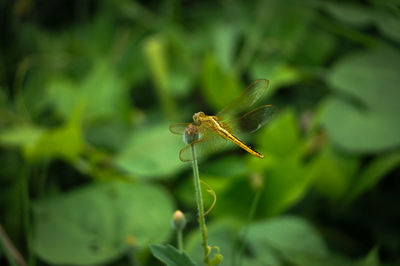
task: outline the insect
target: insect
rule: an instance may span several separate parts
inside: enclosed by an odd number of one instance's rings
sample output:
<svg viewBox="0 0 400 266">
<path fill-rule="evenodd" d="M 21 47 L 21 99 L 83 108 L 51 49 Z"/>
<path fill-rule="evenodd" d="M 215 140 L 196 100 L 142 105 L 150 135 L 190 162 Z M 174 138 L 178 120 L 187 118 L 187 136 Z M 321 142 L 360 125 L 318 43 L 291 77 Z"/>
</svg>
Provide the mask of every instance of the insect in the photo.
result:
<svg viewBox="0 0 400 266">
<path fill-rule="evenodd" d="M 251 107 L 265 94 L 268 87 L 269 81 L 265 79 L 261 79 L 253 82 L 247 88 L 236 100 L 221 110 L 217 115 L 213 116 L 206 115 L 204 112 L 198 112 L 194 114 L 192 123 L 180 123 L 171 125 L 169 128 L 172 133 L 186 136 L 190 135 L 195 136 L 187 145 L 180 150 L 179 157 L 181 161 L 188 161 L 192 160 L 191 145 L 195 145 L 196 149 L 196 153 L 201 155 L 218 148 L 220 142 L 230 142 L 235 144 L 252 155 L 262 159 L 264 156 L 252 148 L 239 138 L 237 134 L 242 133 L 251 133 L 256 131 L 271 120 L 271 119 L 277 112 L 277 108 L 271 105 L 264 105 L 257 108 L 240 116 L 243 111 Z"/>
</svg>

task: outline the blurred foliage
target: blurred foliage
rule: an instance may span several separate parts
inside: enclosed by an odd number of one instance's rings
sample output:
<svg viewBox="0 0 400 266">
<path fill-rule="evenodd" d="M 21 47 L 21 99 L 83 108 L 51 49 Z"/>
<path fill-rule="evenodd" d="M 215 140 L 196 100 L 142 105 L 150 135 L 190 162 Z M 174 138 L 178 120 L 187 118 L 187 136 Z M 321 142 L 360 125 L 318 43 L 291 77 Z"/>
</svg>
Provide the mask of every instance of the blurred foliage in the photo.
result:
<svg viewBox="0 0 400 266">
<path fill-rule="evenodd" d="M 279 107 L 279 114 L 248 141 L 266 157 L 262 161 L 236 149 L 224 150 L 207 158 L 200 165 L 201 178 L 215 190 L 218 199 L 214 210 L 207 216 L 210 244 L 220 247 L 224 265 L 400 265 L 399 167 L 400 163 L 400 2 L 395 0 L 340 1 L 296 0 L 242 1 L 174 1 L 86 0 L 80 1 L 18 0 L 0 2 L 0 194 L 0 225 L 29 265 L 160 265 L 155 256 L 168 265 L 190 265 L 201 260 L 200 237 L 197 225 L 190 165 L 179 161 L 178 154 L 184 144 L 182 139 L 168 132 L 168 124 L 190 121 L 194 112 L 215 113 L 238 96 L 254 79 L 269 78 L 270 88 L 262 101 Z M 162 243 L 176 244 L 171 222 L 172 212 L 179 207 L 190 220 L 185 232 L 185 253 Z M 10 244 L 1 235 L 0 264 L 13 263 Z M 259 194 L 254 220 L 247 222 L 250 207 Z M 237 249 L 239 243 L 244 243 L 242 257 Z M 207 209 L 213 198 L 206 198 Z"/>
</svg>

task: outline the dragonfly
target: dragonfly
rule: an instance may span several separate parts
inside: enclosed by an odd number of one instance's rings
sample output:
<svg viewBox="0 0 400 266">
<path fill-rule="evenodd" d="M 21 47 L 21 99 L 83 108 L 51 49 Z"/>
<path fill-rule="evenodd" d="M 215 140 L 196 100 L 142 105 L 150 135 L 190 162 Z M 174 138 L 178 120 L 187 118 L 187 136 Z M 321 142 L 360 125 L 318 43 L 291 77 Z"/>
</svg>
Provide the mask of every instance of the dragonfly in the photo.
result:
<svg viewBox="0 0 400 266">
<path fill-rule="evenodd" d="M 185 136 L 187 145 L 182 148 L 179 153 L 180 160 L 184 162 L 193 160 L 193 155 L 191 151 L 192 144 L 196 149 L 196 153 L 198 157 L 209 153 L 213 150 L 217 150 L 221 143 L 233 143 L 252 155 L 262 159 L 265 157 L 238 137 L 241 134 L 253 133 L 269 122 L 274 117 L 277 112 L 277 108 L 272 105 L 263 105 L 258 107 L 251 111 L 244 113 L 245 110 L 248 110 L 257 103 L 260 98 L 265 95 L 270 81 L 265 79 L 261 79 L 255 81 L 248 86 L 244 92 L 234 101 L 221 110 L 217 115 L 206 115 L 203 111 L 198 112 L 193 115 L 193 122 L 189 123 L 179 123 L 170 125 L 169 129 L 172 133 Z M 186 138 L 189 136 L 196 136 L 192 138 Z"/>
</svg>

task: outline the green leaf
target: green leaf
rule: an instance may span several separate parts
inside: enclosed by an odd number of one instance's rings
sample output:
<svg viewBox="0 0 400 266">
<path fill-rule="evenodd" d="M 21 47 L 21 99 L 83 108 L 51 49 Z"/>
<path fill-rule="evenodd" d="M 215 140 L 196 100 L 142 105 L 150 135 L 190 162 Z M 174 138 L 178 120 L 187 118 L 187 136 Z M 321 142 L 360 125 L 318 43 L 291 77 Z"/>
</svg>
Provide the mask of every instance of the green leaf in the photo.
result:
<svg viewBox="0 0 400 266">
<path fill-rule="evenodd" d="M 276 60 L 270 59 L 266 60 L 261 58 L 262 59 L 255 59 L 254 63 L 250 67 L 250 74 L 253 80 L 264 78 L 270 80 L 270 88 L 268 88 L 268 95 L 272 94 L 279 88 L 283 86 L 289 86 L 298 83 L 301 77 L 301 74 L 298 69 L 286 63 L 282 62 L 284 60 Z"/>
<path fill-rule="evenodd" d="M 398 15 L 396 16 L 388 12 L 377 12 L 374 16 L 375 23 L 383 34 L 395 41 L 400 42 L 400 20 Z"/>
<path fill-rule="evenodd" d="M 261 149 L 266 151 L 267 154 L 271 154 L 278 157 L 284 157 L 289 156 L 295 152 L 298 147 L 300 143 L 300 134 L 298 126 L 296 120 L 296 116 L 293 109 L 287 109 L 277 114 L 271 123 L 264 127 L 257 136 L 257 143 Z"/>
<path fill-rule="evenodd" d="M 172 92 L 170 88 L 170 72 L 167 55 L 166 54 L 166 41 L 164 37 L 155 35 L 156 36 L 149 37 L 144 43 L 143 47 L 143 51 L 146 57 L 148 66 L 149 66 L 152 77 L 156 90 L 157 95 L 160 101 L 162 109 L 167 115 L 171 119 L 175 119 L 177 116 L 177 110 L 173 100 L 171 97 Z"/>
<path fill-rule="evenodd" d="M 266 215 L 275 215 L 285 210 L 300 200 L 311 184 L 312 176 L 311 168 L 302 162 L 300 156 L 303 142 L 300 138 L 300 131 L 297 124 L 294 110 L 288 109 L 278 114 L 276 118 L 271 123 L 261 131 L 257 138 L 258 148 L 265 157 L 262 161 L 257 158 L 248 158 L 252 169 L 259 169 L 259 172 L 265 173 L 265 187 L 262 200 L 264 210 Z"/>
<path fill-rule="evenodd" d="M 23 125 L 12 128 L 5 131 L 0 134 L 0 144 L 7 146 L 14 146 L 22 148 L 24 155 L 30 159 L 54 158 L 75 159 L 82 151 L 84 147 L 84 142 L 81 129 L 77 123 L 70 122 L 60 127 L 49 129 L 45 129 L 33 126 Z"/>
<path fill-rule="evenodd" d="M 299 201 L 304 195 L 312 183 L 312 173 L 309 167 L 302 164 L 299 160 L 291 158 L 277 158 L 265 163 L 269 164 L 265 168 L 265 186 L 262 199 L 264 213 L 269 216 L 276 215 L 282 212 Z"/>
<path fill-rule="evenodd" d="M 117 76 L 110 63 L 104 59 L 98 59 L 85 79 L 80 83 L 73 82 L 68 79 L 59 76 L 51 80 L 48 85 L 48 100 L 65 119 L 69 119 L 78 112 L 82 113 L 83 119 L 87 122 L 92 122 L 103 119 L 108 119 L 123 114 L 128 106 L 127 87 Z"/>
<path fill-rule="evenodd" d="M 208 162 L 202 166 L 202 173 L 209 175 L 217 176 L 222 177 L 232 177 L 246 174 L 248 170 L 242 157 L 237 155 L 227 155 Z"/>
<path fill-rule="evenodd" d="M 131 247 L 145 247 L 150 243 L 158 243 L 166 240 L 171 230 L 170 221 L 174 208 L 170 196 L 163 190 L 154 186 L 119 182 L 109 182 L 107 183 L 95 184 L 72 191 L 64 195 L 60 195 L 42 200 L 34 203 L 34 241 L 36 252 L 42 259 L 51 264 L 64 264 L 85 265 L 102 264 L 114 260 L 126 252 Z"/>
<path fill-rule="evenodd" d="M 380 49 L 355 53 L 349 55 L 336 62 L 327 80 L 333 88 L 340 92 L 355 98 L 361 102 L 361 104 L 365 104 L 368 110 L 377 111 L 382 111 L 399 112 L 400 103 L 396 98 L 400 96 L 400 92 L 397 87 L 400 81 L 400 77 L 397 72 L 400 66 L 400 54 L 397 50 L 385 49 Z"/>
<path fill-rule="evenodd" d="M 307 35 L 307 41 L 300 43 L 299 48 L 296 55 L 295 60 L 302 65 L 311 66 L 320 66 L 324 64 L 328 60 L 329 60 L 333 53 L 335 48 L 336 48 L 337 40 L 334 35 L 330 34 L 325 31 L 319 30 L 311 30 Z M 297 83 L 297 78 L 293 80 Z"/>
<path fill-rule="evenodd" d="M 358 157 L 347 154 L 334 149 L 329 144 L 323 148 L 320 154 L 315 157 L 312 162 L 313 179 L 318 192 L 333 200 L 338 200 L 345 196 L 349 188 L 352 189 L 351 185 L 354 177 L 360 165 L 360 161 Z"/>
<path fill-rule="evenodd" d="M 184 251 L 180 251 L 178 250 L 174 247 L 170 245 L 150 245 L 150 248 L 153 255 L 168 266 L 194 266 L 196 265 L 193 261 Z"/>
<path fill-rule="evenodd" d="M 319 6 L 329 13 L 337 19 L 345 23 L 349 24 L 353 26 L 364 26 L 372 22 L 372 18 L 371 13 L 368 9 L 360 5 L 349 3 L 343 3 L 320 1 L 322 2 L 317 2 Z"/>
<path fill-rule="evenodd" d="M 315 262 L 321 263 L 329 254 L 326 246 L 322 239 L 315 229 L 306 221 L 300 218 L 293 216 L 283 216 L 281 217 L 258 222 L 251 224 L 248 230 L 247 238 L 257 257 L 262 257 L 265 251 L 274 252 L 283 260 L 296 265 L 322 265 Z"/>
<path fill-rule="evenodd" d="M 146 57 L 151 72 L 155 83 L 157 87 L 164 90 L 168 88 L 168 84 L 169 72 L 165 50 L 166 43 L 165 39 L 161 36 L 154 36 L 147 39 L 144 43 L 143 50 Z"/>
<path fill-rule="evenodd" d="M 376 247 L 374 247 L 365 257 L 353 264 L 356 266 L 376 266 L 381 265 L 379 258 L 379 249 Z"/>
<path fill-rule="evenodd" d="M 35 158 L 33 159 L 42 158 L 63 158 L 72 160 L 78 157 L 82 151 L 84 147 L 84 142 L 80 126 L 77 123 L 71 122 L 67 124 L 58 128 L 52 129 L 47 130 L 37 141 L 34 145 L 29 145 L 24 149 L 25 155 L 29 158 Z"/>
<path fill-rule="evenodd" d="M 202 80 L 202 87 L 203 93 L 207 99 L 207 103 L 213 107 L 218 110 L 224 107 L 228 104 L 232 102 L 235 98 L 239 96 L 242 91 L 245 90 L 245 87 L 241 88 L 239 80 L 233 75 L 228 72 L 221 69 L 220 65 L 218 65 L 214 56 L 209 54 L 205 56 L 204 62 L 204 66 Z"/>
<path fill-rule="evenodd" d="M 170 133 L 167 124 L 160 124 L 135 131 L 127 142 L 126 147 L 115 157 L 115 163 L 124 170 L 137 175 L 148 177 L 168 177 L 182 169 L 186 165 L 179 160 L 179 151 L 185 144 L 181 136 Z"/>
<path fill-rule="evenodd" d="M 5 146 L 16 147 L 25 147 L 37 142 L 37 141 L 42 135 L 45 131 L 44 129 L 31 125 L 20 125 L 14 127 L 8 128 L 4 130 L 0 133 L 0 141 L 1 145 Z"/>
<path fill-rule="evenodd" d="M 382 34 L 391 39 L 398 42 L 400 41 L 400 21 L 399 17 L 390 12 L 387 12 L 376 9 L 368 9 L 364 6 L 360 5 L 347 3 L 321 2 L 323 1 L 317 3 L 319 5 L 337 19 L 345 23 L 355 27 L 364 27 L 370 24 L 374 23 L 381 32 Z"/>
<path fill-rule="evenodd" d="M 216 60 L 223 71 L 228 72 L 231 70 L 234 65 L 234 58 L 235 52 L 238 41 L 238 27 L 231 20 L 230 23 L 225 23 L 217 22 L 213 24 L 212 29 L 212 36 L 211 36 Z"/>
<path fill-rule="evenodd" d="M 124 112 L 129 105 L 128 97 L 128 88 L 117 75 L 114 70 L 112 65 L 108 60 L 100 59 L 94 62 L 96 64 L 82 84 L 81 89 L 82 93 L 79 98 L 79 107 L 84 106 L 84 118 L 92 121 L 100 119 L 109 119 L 124 113 Z"/>
<path fill-rule="evenodd" d="M 398 69 L 400 69 L 400 54 L 393 50 L 377 50 L 352 54 L 336 63 L 328 80 L 332 87 L 348 96 L 347 99 L 343 97 L 329 97 L 323 106 L 321 116 L 322 122 L 328 133 L 335 143 L 341 147 L 350 151 L 361 152 L 374 152 L 388 149 L 400 145 L 400 123 L 398 123 L 398 118 L 400 114 L 400 90 L 398 90 L 398 84 L 400 84 L 400 75 L 398 75 Z"/>
<path fill-rule="evenodd" d="M 386 175 L 395 168 L 400 165 L 400 152 L 394 152 L 388 154 L 382 155 L 378 157 L 369 163 L 363 170 L 355 181 L 355 184 L 349 190 L 347 194 L 349 200 L 353 200 L 366 191 L 371 188 L 379 182 Z"/>
</svg>

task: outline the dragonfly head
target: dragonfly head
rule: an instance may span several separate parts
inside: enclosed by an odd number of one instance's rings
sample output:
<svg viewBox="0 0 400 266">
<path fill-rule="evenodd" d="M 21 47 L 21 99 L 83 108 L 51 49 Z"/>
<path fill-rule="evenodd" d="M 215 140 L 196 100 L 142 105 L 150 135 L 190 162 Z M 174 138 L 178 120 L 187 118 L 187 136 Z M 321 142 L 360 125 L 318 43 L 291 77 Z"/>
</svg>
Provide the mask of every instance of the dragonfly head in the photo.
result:
<svg viewBox="0 0 400 266">
<path fill-rule="evenodd" d="M 200 125 L 201 123 L 201 118 L 204 118 L 206 116 L 204 112 L 198 112 L 193 115 L 193 120 L 195 125 Z"/>
</svg>

